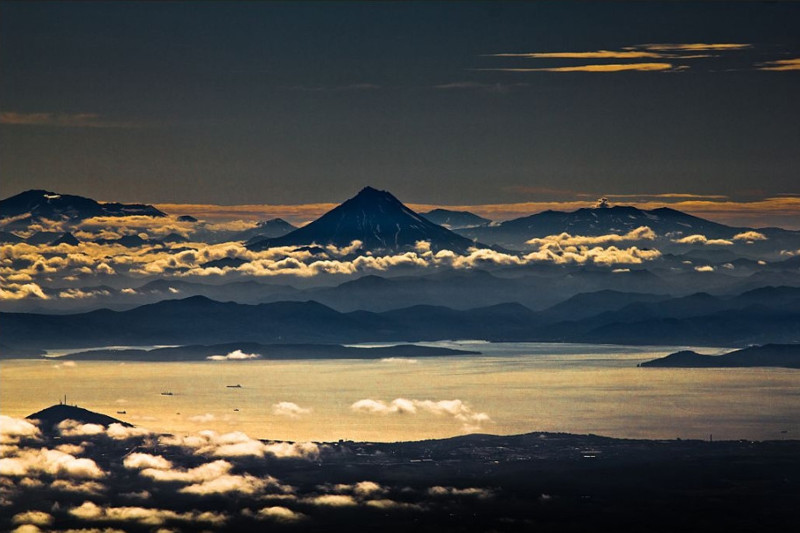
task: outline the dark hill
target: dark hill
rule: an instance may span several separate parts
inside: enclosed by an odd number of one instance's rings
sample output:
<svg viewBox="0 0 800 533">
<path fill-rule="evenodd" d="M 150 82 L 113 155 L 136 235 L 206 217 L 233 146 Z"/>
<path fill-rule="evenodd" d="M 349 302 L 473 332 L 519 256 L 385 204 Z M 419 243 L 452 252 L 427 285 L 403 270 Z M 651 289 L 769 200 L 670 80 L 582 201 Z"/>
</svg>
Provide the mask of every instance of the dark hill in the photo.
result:
<svg viewBox="0 0 800 533">
<path fill-rule="evenodd" d="M 754 346 L 717 356 L 700 354 L 693 351 L 684 351 L 676 352 L 665 357 L 643 363 L 639 366 L 647 367 L 696 368 L 745 367 L 769 367 L 800 368 L 800 344 L 769 344 L 761 346 Z"/>
<path fill-rule="evenodd" d="M 29 190 L 0 201 L 0 219 L 27 215 L 34 219 L 65 220 L 76 221 L 98 216 L 118 216 L 141 215 L 160 217 L 167 216 L 162 212 L 151 205 L 141 204 L 101 203 L 89 198 L 73 195 L 65 195 L 43 190 Z"/>
<path fill-rule="evenodd" d="M 362 242 L 362 251 L 396 251 L 412 249 L 418 241 L 429 241 L 433 250 L 446 249 L 461 253 L 474 245 L 472 241 L 430 221 L 411 210 L 388 192 L 366 187 L 356 195 L 314 221 L 282 237 L 265 240 L 246 245 L 250 250 L 260 250 L 281 246 L 333 245 L 346 248 L 355 240 Z"/>
<path fill-rule="evenodd" d="M 492 221 L 467 211 L 460 211 L 448 210 L 439 208 L 421 214 L 433 223 L 441 225 L 450 229 L 455 229 L 489 225 Z"/>
<path fill-rule="evenodd" d="M 268 220 L 259 222 L 256 227 L 242 231 L 234 235 L 230 240 L 239 241 L 256 242 L 267 239 L 281 237 L 297 229 L 297 227 L 280 218 L 275 218 Z"/>
<path fill-rule="evenodd" d="M 106 426 L 115 423 L 121 424 L 127 427 L 133 427 L 133 425 L 103 414 L 97 413 L 74 405 L 70 405 L 59 403 L 30 415 L 25 418 L 40 421 L 40 428 L 44 430 L 49 429 L 65 420 L 74 420 L 83 424 L 96 424 Z"/>
</svg>

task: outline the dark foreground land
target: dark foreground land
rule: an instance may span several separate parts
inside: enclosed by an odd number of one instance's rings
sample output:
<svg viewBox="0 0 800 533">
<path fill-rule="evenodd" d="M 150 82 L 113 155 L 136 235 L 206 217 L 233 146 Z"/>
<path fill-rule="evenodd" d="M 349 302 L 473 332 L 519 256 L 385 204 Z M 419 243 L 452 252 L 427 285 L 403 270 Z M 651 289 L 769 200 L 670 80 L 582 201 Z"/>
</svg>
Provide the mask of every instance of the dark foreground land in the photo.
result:
<svg viewBox="0 0 800 533">
<path fill-rule="evenodd" d="M 176 436 L 150 436 L 116 440 L 103 434 L 75 437 L 46 433 L 39 441 L 18 446 L 53 447 L 79 443 L 85 450 L 80 457 L 92 458 L 105 475 L 91 480 L 97 485 L 82 492 L 72 479 L 73 491 L 66 490 L 53 479 L 40 472 L 38 485 L 12 475 L 3 484 L 4 497 L 0 531 L 13 530 L 12 517 L 33 509 L 51 514 L 55 530 L 93 527 L 116 528 L 132 532 L 156 531 L 158 526 L 181 531 L 498 531 L 787 531 L 796 528 L 800 506 L 800 441 L 658 441 L 614 439 L 590 435 L 535 433 L 512 436 L 471 435 L 441 440 L 399 443 L 340 442 L 315 445 L 319 453 L 290 457 L 226 448 L 218 442 L 199 449 L 175 443 Z M 128 463 L 136 453 L 170 461 L 168 472 L 180 474 L 169 479 Z M 89 518 L 75 510 L 88 501 L 106 510 Z M 227 476 L 203 478 L 219 460 L 228 464 Z M 160 518 L 144 518 L 141 509 L 160 509 Z M 216 513 L 216 522 L 208 518 L 206 512 Z M 268 447 L 270 441 L 251 441 Z"/>
</svg>

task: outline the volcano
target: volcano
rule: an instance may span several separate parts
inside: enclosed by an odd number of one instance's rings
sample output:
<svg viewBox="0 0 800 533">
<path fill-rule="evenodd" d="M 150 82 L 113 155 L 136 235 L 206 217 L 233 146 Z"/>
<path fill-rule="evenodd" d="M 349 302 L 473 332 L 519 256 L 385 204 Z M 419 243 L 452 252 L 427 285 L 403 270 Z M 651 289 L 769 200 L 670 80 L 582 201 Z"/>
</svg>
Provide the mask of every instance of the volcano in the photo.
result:
<svg viewBox="0 0 800 533">
<path fill-rule="evenodd" d="M 247 248 L 256 251 L 282 246 L 334 245 L 338 247 L 350 246 L 353 241 L 361 241 L 361 252 L 395 252 L 413 249 L 419 241 L 428 241 L 433 251 L 447 249 L 461 254 L 474 245 L 474 242 L 426 219 L 406 206 L 390 193 L 366 186 L 356 195 L 314 221 L 284 236 L 250 243 Z"/>
</svg>

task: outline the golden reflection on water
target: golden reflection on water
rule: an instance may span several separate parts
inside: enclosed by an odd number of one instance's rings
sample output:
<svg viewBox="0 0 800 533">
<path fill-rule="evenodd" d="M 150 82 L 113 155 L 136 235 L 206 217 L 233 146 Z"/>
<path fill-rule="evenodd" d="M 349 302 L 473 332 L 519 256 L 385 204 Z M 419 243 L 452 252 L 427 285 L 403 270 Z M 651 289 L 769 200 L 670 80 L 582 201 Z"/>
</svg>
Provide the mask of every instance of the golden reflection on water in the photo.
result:
<svg viewBox="0 0 800 533">
<path fill-rule="evenodd" d="M 4 361 L 0 366 L 0 413 L 21 417 L 58 402 L 66 393 L 68 401 L 161 432 L 191 432 L 208 428 L 219 432 L 242 431 L 256 438 L 329 441 L 341 439 L 389 441 L 447 437 L 472 431 L 501 434 L 547 431 L 586 433 L 635 438 L 672 438 L 759 439 L 797 438 L 800 433 L 800 371 L 769 368 L 739 369 L 637 369 L 636 364 L 670 352 L 624 349 L 619 353 L 583 347 L 583 353 L 449 357 L 408 360 L 235 361 L 186 363 L 77 362 L 73 365 L 55 361 Z M 356 412 L 350 406 L 362 398 L 390 402 L 397 398 L 438 401 L 459 399 L 467 404 L 467 415 L 486 414 L 491 420 L 475 424 L 477 419 L 429 409 L 384 414 Z M 291 402 L 312 412 L 293 416 L 277 414 L 272 407 L 280 402 Z M 240 383 L 243 388 L 227 388 Z"/>
</svg>

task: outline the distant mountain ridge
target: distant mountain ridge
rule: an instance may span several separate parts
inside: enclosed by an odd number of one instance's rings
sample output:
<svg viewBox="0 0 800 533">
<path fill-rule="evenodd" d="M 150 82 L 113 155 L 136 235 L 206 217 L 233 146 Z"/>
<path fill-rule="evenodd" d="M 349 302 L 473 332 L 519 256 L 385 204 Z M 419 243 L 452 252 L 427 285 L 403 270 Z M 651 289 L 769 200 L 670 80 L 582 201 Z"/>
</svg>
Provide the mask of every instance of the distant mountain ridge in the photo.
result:
<svg viewBox="0 0 800 533">
<path fill-rule="evenodd" d="M 432 222 L 450 229 L 468 228 L 487 225 L 493 221 L 484 218 L 467 211 L 460 211 L 438 208 L 420 214 Z"/>
<path fill-rule="evenodd" d="M 257 251 L 272 247 L 285 246 L 333 245 L 339 247 L 348 247 L 354 241 L 362 242 L 362 251 L 397 251 L 413 249 L 418 241 L 428 241 L 432 250 L 447 249 L 462 253 L 474 245 L 473 241 L 432 222 L 407 207 L 389 192 L 366 187 L 356 195 L 312 222 L 284 236 L 250 243 L 246 246 L 251 250 Z"/>
<path fill-rule="evenodd" d="M 287 301 L 255 305 L 219 302 L 200 296 L 177 300 L 167 300 L 121 312 L 104 309 L 72 315 L 49 315 L 26 313 L 0 313 L 5 350 L 11 357 L 15 349 L 71 348 L 115 345 L 216 344 L 235 342 L 253 342 L 265 344 L 306 343 L 409 342 L 467 338 L 500 341 L 575 342 L 639 345 L 676 343 L 713 346 L 745 346 L 752 343 L 800 343 L 800 288 L 779 287 L 744 293 L 730 299 L 699 293 L 689 297 L 660 300 L 654 295 L 621 293 L 582 298 L 584 302 L 598 301 L 595 315 L 569 317 L 569 305 L 537 312 L 517 303 L 507 303 L 463 310 L 436 305 L 418 305 L 380 312 L 363 311 L 341 312 L 314 301 L 296 302 Z"/>
<path fill-rule="evenodd" d="M 115 217 L 122 216 L 141 215 L 165 218 L 166 214 L 151 205 L 143 204 L 101 203 L 90 198 L 74 195 L 60 194 L 44 190 L 29 190 L 0 201 L 0 219 L 5 219 L 28 216 L 33 219 L 62 220 L 77 221 L 99 216 L 110 216 Z"/>
<path fill-rule="evenodd" d="M 550 210 L 510 220 L 491 226 L 459 229 L 458 233 L 471 238 L 494 244 L 518 249 L 524 247 L 527 240 L 565 233 L 575 236 L 597 236 L 611 234 L 623 235 L 642 226 L 648 227 L 660 236 L 672 236 L 676 238 L 695 234 L 699 234 L 711 239 L 729 239 L 739 233 L 754 229 L 746 227 L 733 227 L 718 223 L 666 207 L 644 210 L 631 206 L 602 207 L 583 208 L 570 212 Z M 800 233 L 772 228 L 769 232 L 774 233 L 800 235 Z"/>
</svg>

